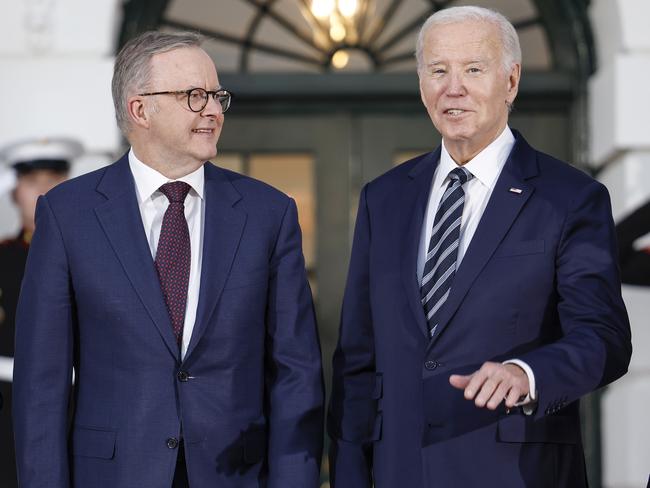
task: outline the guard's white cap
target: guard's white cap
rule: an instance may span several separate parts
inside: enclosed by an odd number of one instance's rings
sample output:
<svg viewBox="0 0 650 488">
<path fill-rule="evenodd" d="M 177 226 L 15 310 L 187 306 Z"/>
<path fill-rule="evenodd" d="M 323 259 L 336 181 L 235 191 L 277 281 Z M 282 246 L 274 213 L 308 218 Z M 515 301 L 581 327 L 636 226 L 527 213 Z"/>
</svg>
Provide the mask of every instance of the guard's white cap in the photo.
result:
<svg viewBox="0 0 650 488">
<path fill-rule="evenodd" d="M 71 161 L 83 154 L 83 147 L 81 143 L 71 138 L 58 137 L 51 138 L 27 139 L 15 142 L 0 148 L 0 195 L 7 193 L 15 187 L 17 174 L 39 169 L 49 169 L 57 171 L 65 171 L 69 169 Z"/>
</svg>

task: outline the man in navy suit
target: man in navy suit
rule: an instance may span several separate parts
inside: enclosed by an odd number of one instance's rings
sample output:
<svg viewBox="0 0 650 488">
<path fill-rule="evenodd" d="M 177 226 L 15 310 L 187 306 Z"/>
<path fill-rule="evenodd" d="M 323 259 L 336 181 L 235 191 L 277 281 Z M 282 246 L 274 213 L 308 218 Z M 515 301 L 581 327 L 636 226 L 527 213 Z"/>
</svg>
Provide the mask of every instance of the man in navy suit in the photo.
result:
<svg viewBox="0 0 650 488">
<path fill-rule="evenodd" d="M 421 98 L 443 141 L 439 149 L 408 161 L 366 185 L 361 194 L 336 356 L 328 427 L 331 438 L 330 469 L 334 488 L 517 487 L 586 487 L 579 414 L 579 398 L 625 374 L 631 354 L 629 322 L 621 297 L 614 229 L 608 194 L 603 186 L 576 169 L 530 147 L 521 135 L 508 127 L 508 115 L 517 94 L 522 56 L 514 27 L 499 13 L 479 7 L 457 7 L 435 13 L 425 23 L 418 38 L 417 53 Z"/>
<path fill-rule="evenodd" d="M 15 360 L 14 419 L 20 487 L 139 488 L 200 487 L 317 487 L 322 443 L 323 386 L 319 342 L 301 248 L 301 237 L 294 200 L 265 184 L 205 163 L 214 155 L 231 94 L 220 86 L 214 63 L 201 47 L 198 35 L 148 32 L 129 42 L 116 57 L 112 91 L 118 123 L 132 146 L 129 152 L 113 165 L 60 185 L 39 200 L 34 234 L 18 309 Z M 75 376 L 73 425 L 66 425 L 73 370 Z"/>
</svg>

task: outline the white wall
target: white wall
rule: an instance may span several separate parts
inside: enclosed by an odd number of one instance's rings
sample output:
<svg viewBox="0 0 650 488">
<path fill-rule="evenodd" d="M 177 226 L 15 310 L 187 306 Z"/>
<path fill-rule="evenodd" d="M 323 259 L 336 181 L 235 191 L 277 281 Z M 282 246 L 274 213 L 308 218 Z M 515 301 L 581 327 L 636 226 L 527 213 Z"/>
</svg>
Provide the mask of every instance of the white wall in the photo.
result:
<svg viewBox="0 0 650 488">
<path fill-rule="evenodd" d="M 114 48 L 120 20 L 121 1 L 117 0 L 23 0 L 2 2 L 0 22 L 0 147 L 24 139 L 63 136 L 76 138 L 85 146 L 86 154 L 73 163 L 73 176 L 111 162 L 120 145 L 120 136 L 114 120 L 110 89 Z M 0 195 L 0 238 L 16 232 L 18 226 L 17 215 L 7 195 Z"/>
<path fill-rule="evenodd" d="M 650 74 L 650 0 L 593 0 L 590 11 L 596 38 L 599 68 L 589 84 L 591 144 L 591 163 L 602 171 L 598 177 L 610 190 L 615 219 L 619 219 L 627 215 L 640 204 L 650 199 Z M 629 373 L 607 389 L 603 397 L 603 483 L 606 488 L 636 488 L 646 486 L 650 472 L 650 420 L 648 414 L 650 403 L 650 288 L 623 285 L 623 292 L 631 322 L 634 351 Z"/>
</svg>

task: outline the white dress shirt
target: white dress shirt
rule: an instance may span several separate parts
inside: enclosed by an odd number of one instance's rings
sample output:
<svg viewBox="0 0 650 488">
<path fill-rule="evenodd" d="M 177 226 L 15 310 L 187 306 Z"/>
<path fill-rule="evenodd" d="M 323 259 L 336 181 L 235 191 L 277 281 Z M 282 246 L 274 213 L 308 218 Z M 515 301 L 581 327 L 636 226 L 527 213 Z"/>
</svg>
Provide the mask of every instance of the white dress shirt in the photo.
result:
<svg viewBox="0 0 650 488">
<path fill-rule="evenodd" d="M 155 259 L 164 214 L 169 204 L 168 198 L 158 189 L 164 184 L 173 181 L 182 181 L 188 184 L 191 188 L 184 202 L 184 210 L 189 232 L 191 245 L 191 263 L 186 308 L 181 347 L 181 355 L 183 359 L 190 341 L 196 318 L 199 295 L 201 272 L 204 220 L 205 210 L 204 187 L 204 167 L 202 166 L 195 171 L 176 180 L 171 180 L 139 160 L 131 148 L 128 155 L 130 168 L 134 178 L 139 208 L 145 232 L 153 259 Z"/>
<path fill-rule="evenodd" d="M 463 187 L 465 194 L 465 199 L 461 221 L 460 238 L 458 250 L 457 265 L 459 266 L 477 228 L 500 174 L 515 143 L 515 138 L 510 129 L 507 125 L 502 132 L 495 140 L 469 161 L 463 167 L 472 173 L 473 177 Z M 458 166 L 447 151 L 443 140 L 441 151 L 440 161 L 434 173 L 433 180 L 420 239 L 417 266 L 418 283 L 421 283 L 429 243 L 431 236 L 436 212 L 443 194 L 449 182 L 449 172 Z M 517 405 L 521 405 L 536 401 L 537 396 L 534 373 L 527 363 L 517 359 L 512 359 L 504 363 L 515 363 L 527 373 L 531 393 Z M 533 410 L 524 408 L 527 413 Z"/>
</svg>

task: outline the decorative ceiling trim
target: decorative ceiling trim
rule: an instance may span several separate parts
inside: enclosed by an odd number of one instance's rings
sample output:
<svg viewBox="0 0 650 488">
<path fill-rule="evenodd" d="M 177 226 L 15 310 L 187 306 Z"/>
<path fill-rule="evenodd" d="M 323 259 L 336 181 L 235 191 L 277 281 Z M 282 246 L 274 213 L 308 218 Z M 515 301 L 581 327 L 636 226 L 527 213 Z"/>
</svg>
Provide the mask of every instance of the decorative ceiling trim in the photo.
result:
<svg viewBox="0 0 650 488">
<path fill-rule="evenodd" d="M 304 64 L 324 72 L 331 71 L 332 58 L 338 50 L 353 49 L 366 53 L 374 71 L 381 72 L 394 65 L 414 58 L 412 49 L 394 53 L 385 53 L 417 31 L 429 15 L 452 4 L 453 0 L 429 0 L 430 6 L 412 16 L 387 39 L 381 39 L 383 32 L 394 22 L 396 12 L 405 4 L 405 0 L 391 0 L 378 17 L 379 21 L 370 26 L 366 15 L 361 15 L 358 24 L 359 34 L 357 43 L 340 42 L 329 46 L 323 46 L 314 40 L 311 33 L 280 13 L 275 7 L 278 0 L 238 0 L 257 9 L 242 36 L 237 36 L 224 32 L 166 18 L 165 13 L 170 0 L 131 0 L 124 5 L 124 18 L 120 38 L 120 47 L 130 38 L 146 30 L 161 27 L 183 30 L 193 30 L 200 31 L 209 38 L 241 47 L 238 72 L 247 73 L 251 68 L 251 54 L 256 51 Z M 514 22 L 515 28 L 519 31 L 539 25 L 545 32 L 552 59 L 552 69 L 560 71 L 574 73 L 577 78 L 584 80 L 595 70 L 595 51 L 591 27 L 586 10 L 589 3 L 584 0 L 534 0 L 539 15 Z M 278 46 L 255 37 L 264 19 L 269 19 L 300 43 L 308 48 L 307 52 Z M 327 28 L 311 13 L 309 0 L 295 0 L 302 5 L 302 9 L 311 19 L 312 26 L 327 36 Z"/>
</svg>

